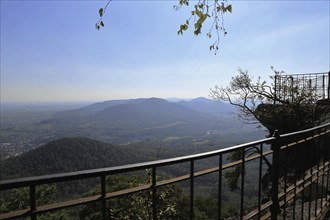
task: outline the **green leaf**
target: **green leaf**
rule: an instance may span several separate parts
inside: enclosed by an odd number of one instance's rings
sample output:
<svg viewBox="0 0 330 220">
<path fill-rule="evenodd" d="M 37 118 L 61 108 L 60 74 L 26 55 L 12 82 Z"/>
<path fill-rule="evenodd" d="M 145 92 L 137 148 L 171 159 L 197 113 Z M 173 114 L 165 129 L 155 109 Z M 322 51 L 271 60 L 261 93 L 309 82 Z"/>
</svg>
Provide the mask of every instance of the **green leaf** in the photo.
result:
<svg viewBox="0 0 330 220">
<path fill-rule="evenodd" d="M 201 26 L 201 23 L 197 22 L 194 24 L 195 28 L 196 29 L 201 28 L 202 24 Z"/>
<path fill-rule="evenodd" d="M 103 28 L 104 26 L 104 22 L 102 21 L 101 20 L 100 24 Z"/>
<path fill-rule="evenodd" d="M 231 14 L 232 12 L 232 5 L 228 5 L 226 8 L 228 12 L 229 11 Z"/>
<path fill-rule="evenodd" d="M 203 14 L 200 10 L 196 9 L 196 13 L 198 17 L 202 17 L 203 15 Z"/>
<path fill-rule="evenodd" d="M 103 8 L 100 8 L 99 11 L 100 18 L 101 17 L 103 16 Z"/>
</svg>

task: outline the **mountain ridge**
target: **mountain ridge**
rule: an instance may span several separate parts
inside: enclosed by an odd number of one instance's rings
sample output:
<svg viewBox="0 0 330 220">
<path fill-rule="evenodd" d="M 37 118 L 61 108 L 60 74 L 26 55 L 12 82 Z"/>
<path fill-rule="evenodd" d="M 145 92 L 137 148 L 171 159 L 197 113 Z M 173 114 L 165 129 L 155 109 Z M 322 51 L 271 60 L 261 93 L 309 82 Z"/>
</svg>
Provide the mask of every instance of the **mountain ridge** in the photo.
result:
<svg viewBox="0 0 330 220">
<path fill-rule="evenodd" d="M 201 97 L 189 101 L 171 102 L 164 99 L 152 97 L 154 98 L 146 98 L 123 100 L 110 100 L 91 104 L 74 110 L 58 112 L 52 118 L 45 120 L 40 123 L 53 129 L 56 137 L 73 136 L 84 136 L 116 144 L 122 144 L 149 139 L 154 139 L 183 136 L 201 136 L 206 135 L 209 130 L 215 130 L 226 129 L 234 126 L 238 123 L 228 119 L 229 112 L 234 111 L 230 105 Z"/>
<path fill-rule="evenodd" d="M 184 99 L 181 99 L 177 98 L 178 101 L 174 101 L 174 102 L 159 98 L 153 97 L 149 98 L 126 99 L 112 100 L 107 100 L 102 102 L 98 102 L 87 105 L 80 108 L 64 111 L 59 112 L 54 114 L 54 115 L 58 117 L 73 116 L 86 116 L 103 110 L 107 108 L 116 106 L 124 104 L 138 104 L 152 100 L 164 101 L 170 103 L 177 104 L 185 106 L 194 110 L 199 110 L 194 107 L 191 107 L 190 103 L 191 104 L 195 105 L 197 103 L 201 104 L 202 103 L 208 105 L 209 108 L 212 103 L 215 106 L 221 106 L 227 110 L 232 110 L 231 106 L 228 104 L 219 101 L 208 99 L 204 97 L 200 97 L 192 99 L 188 101 Z M 206 111 L 201 111 L 204 112 Z"/>
</svg>

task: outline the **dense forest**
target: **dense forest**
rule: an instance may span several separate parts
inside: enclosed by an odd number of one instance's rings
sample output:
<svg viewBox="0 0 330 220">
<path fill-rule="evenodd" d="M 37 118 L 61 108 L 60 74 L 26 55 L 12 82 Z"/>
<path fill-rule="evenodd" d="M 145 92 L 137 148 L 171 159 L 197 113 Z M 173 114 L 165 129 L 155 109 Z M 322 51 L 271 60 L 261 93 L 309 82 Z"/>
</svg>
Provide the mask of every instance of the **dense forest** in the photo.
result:
<svg viewBox="0 0 330 220">
<path fill-rule="evenodd" d="M 119 165 L 177 156 L 183 154 L 174 150 L 176 146 L 171 144 L 172 148 L 165 147 L 163 142 L 154 143 L 153 148 L 147 144 L 141 143 L 124 147 L 120 147 L 87 138 L 77 137 L 73 138 L 65 138 L 57 140 L 18 156 L 4 160 L 1 165 L 2 169 L 1 175 L 2 179 L 28 176 L 32 176 L 73 171 Z M 38 188 L 37 196 L 40 205 L 77 197 L 93 195 L 99 193 L 100 187 L 97 178 L 79 181 L 47 185 Z M 159 216 L 164 216 L 162 219 L 183 219 L 187 218 L 189 198 L 187 191 L 189 185 L 185 182 L 161 188 L 159 200 L 161 205 Z M 143 192 L 129 196 L 108 201 L 111 210 L 108 214 L 113 216 L 117 219 L 131 219 L 136 215 L 146 216 L 150 215 L 150 192 Z M 210 175 L 196 180 L 196 215 L 203 219 L 209 219 L 217 215 L 217 175 Z M 147 170 L 146 173 L 137 172 L 125 175 L 107 177 L 108 191 L 132 187 L 151 182 Z M 0 201 L 1 212 L 11 209 L 22 208 L 28 206 L 28 189 L 24 188 L 8 192 L 4 192 Z M 69 219 L 79 216 L 79 219 L 98 219 L 100 214 L 97 208 L 97 204 L 84 206 L 67 211 L 63 210 L 54 214 L 45 215 L 45 219 L 56 216 L 60 216 Z M 223 199 L 226 203 L 223 209 L 223 215 L 233 215 L 238 209 L 239 190 L 232 192 L 224 185 Z M 159 178 L 181 175 L 190 172 L 187 166 L 171 166 L 158 173 Z M 212 166 L 216 161 L 206 160 L 196 165 L 200 168 Z M 248 177 L 247 184 L 250 188 L 255 190 L 253 175 Z M 246 201 L 252 200 L 256 194 L 252 191 L 246 194 Z M 177 145 L 179 150 L 188 146 L 183 142 Z M 200 145 L 187 150 L 192 152 L 200 150 Z M 204 143 L 204 150 L 212 148 Z"/>
</svg>

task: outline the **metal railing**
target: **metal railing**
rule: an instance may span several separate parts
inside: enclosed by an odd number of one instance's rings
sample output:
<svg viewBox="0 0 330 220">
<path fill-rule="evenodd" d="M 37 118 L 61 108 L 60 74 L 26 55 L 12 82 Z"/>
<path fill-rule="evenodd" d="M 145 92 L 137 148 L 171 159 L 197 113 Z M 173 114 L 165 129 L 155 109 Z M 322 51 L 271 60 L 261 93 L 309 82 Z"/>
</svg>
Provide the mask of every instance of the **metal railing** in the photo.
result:
<svg viewBox="0 0 330 220">
<path fill-rule="evenodd" d="M 108 208 L 107 200 L 128 195 L 136 194 L 143 191 L 148 191 L 152 194 L 151 210 L 153 220 L 158 219 L 157 211 L 158 207 L 157 195 L 161 187 L 189 180 L 189 219 L 195 219 L 195 178 L 216 173 L 218 178 L 217 185 L 217 199 L 218 215 L 214 218 L 223 219 L 222 213 L 223 201 L 224 173 L 233 168 L 239 166 L 239 186 L 240 190 L 239 199 L 239 212 L 234 217 L 238 219 L 322 219 L 329 207 L 329 200 L 330 148 L 330 123 L 302 131 L 281 135 L 277 133 L 272 137 L 236 146 L 204 153 L 149 162 L 106 168 L 88 170 L 66 173 L 0 181 L 0 191 L 15 189 L 23 187 L 29 187 L 29 196 L 30 204 L 28 209 L 14 210 L 0 214 L 0 219 L 13 219 L 23 217 L 29 217 L 34 220 L 41 214 L 57 210 L 94 203 L 99 205 L 102 219 L 108 219 Z M 36 196 L 36 187 L 45 184 L 50 184 L 78 180 L 88 179 L 89 178 L 99 178 L 100 194 L 39 206 Z M 106 177 L 146 169 L 151 169 L 151 183 L 140 185 L 136 187 L 107 192 Z M 247 207 L 245 203 L 246 198 L 245 191 L 248 190 L 245 177 L 249 168 L 249 164 L 254 164 L 254 170 L 258 173 L 256 183 L 258 185 L 256 190 L 257 198 L 254 204 Z M 162 167 L 189 162 L 189 174 L 172 177 L 162 180 L 158 180 L 157 173 Z M 215 158 L 217 162 L 216 166 L 199 169 L 195 166 L 199 160 Z M 234 152 L 239 152 L 240 158 L 232 162 L 224 157 Z M 268 190 L 262 183 L 266 174 L 270 176 L 268 183 L 269 192 L 264 192 Z M 306 196 L 310 200 L 303 200 Z"/>
<path fill-rule="evenodd" d="M 283 75 L 279 74 L 275 75 L 275 80 L 274 78 L 275 86 L 275 92 L 276 96 L 283 100 L 287 99 L 291 101 L 291 100 L 296 98 L 301 95 L 305 95 L 309 96 L 312 100 L 310 101 L 316 101 L 320 99 L 330 99 L 330 72 L 324 72 L 322 73 L 315 73 L 297 74 Z"/>
</svg>

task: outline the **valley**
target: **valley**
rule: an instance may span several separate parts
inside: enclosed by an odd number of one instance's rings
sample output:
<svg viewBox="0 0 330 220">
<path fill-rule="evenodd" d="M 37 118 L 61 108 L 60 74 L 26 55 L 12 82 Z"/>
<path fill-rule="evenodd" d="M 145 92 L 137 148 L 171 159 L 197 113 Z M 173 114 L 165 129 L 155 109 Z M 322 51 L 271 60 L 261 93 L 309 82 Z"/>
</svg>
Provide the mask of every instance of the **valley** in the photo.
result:
<svg viewBox="0 0 330 220">
<path fill-rule="evenodd" d="M 33 109 L 29 108 L 14 110 L 7 109 L 1 112 L 1 145 L 0 149 L 1 157 L 1 180 L 52 174 L 107 167 L 170 158 L 215 150 L 247 142 L 265 137 L 265 132 L 257 130 L 255 126 L 243 125 L 234 115 L 236 110 L 227 104 L 203 98 L 199 98 L 188 101 L 170 102 L 166 100 L 157 98 L 148 99 L 114 100 L 85 105 L 77 108 L 61 109 Z M 58 192 L 53 196 L 57 200 L 65 199 L 92 193 L 97 183 L 96 179 L 88 181 L 78 181 L 66 184 L 58 184 L 54 186 L 45 186 Z M 197 202 L 215 204 L 213 189 L 217 183 L 216 175 L 209 175 L 196 180 Z M 228 204 L 224 211 L 224 215 L 230 215 L 237 205 L 239 192 L 235 191 L 231 192 L 228 186 L 224 183 L 224 197 Z M 158 170 L 159 178 L 184 175 L 190 171 L 188 166 L 176 165 Z M 127 183 L 128 178 L 145 178 L 142 172 L 116 176 L 107 179 L 115 178 L 114 187 L 121 187 Z M 196 161 L 196 168 L 201 169 L 215 166 L 217 160 L 213 159 Z M 186 199 L 188 185 L 184 182 L 177 185 L 175 189 L 183 191 L 177 196 L 179 200 Z M 255 174 L 246 178 L 246 184 L 253 187 Z M 256 198 L 252 192 L 246 197 L 246 201 L 252 201 Z M 12 203 L 1 202 L 4 212 Z M 77 213 L 61 212 L 73 218 Z M 214 208 L 204 208 L 209 212 L 214 211 Z M 10 194 L 3 194 L 4 198 L 10 198 Z M 205 187 L 209 182 L 212 187 Z M 226 161 L 228 155 L 223 157 Z M 209 199 L 204 195 L 210 195 Z"/>
<path fill-rule="evenodd" d="M 19 155 L 60 138 L 69 137 L 85 137 L 121 146 L 127 146 L 142 143 L 163 142 L 165 146 L 182 142 L 193 145 L 200 145 L 200 143 L 214 143 L 225 146 L 264 137 L 264 132 L 260 132 L 253 126 L 244 125 L 233 116 L 235 109 L 228 104 L 203 98 L 199 98 L 188 101 L 181 101 L 171 102 L 157 98 L 147 99 L 111 100 L 77 107 L 70 105 L 60 107 L 56 106 L 45 108 L 29 107 L 1 108 L 0 153 L 2 159 Z M 239 138 L 232 141 L 232 136 L 236 134 Z M 201 147 L 200 151 L 206 150 Z"/>
</svg>

